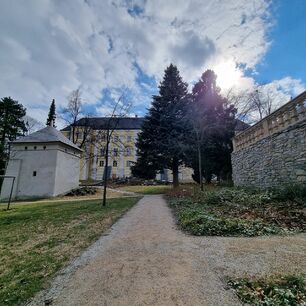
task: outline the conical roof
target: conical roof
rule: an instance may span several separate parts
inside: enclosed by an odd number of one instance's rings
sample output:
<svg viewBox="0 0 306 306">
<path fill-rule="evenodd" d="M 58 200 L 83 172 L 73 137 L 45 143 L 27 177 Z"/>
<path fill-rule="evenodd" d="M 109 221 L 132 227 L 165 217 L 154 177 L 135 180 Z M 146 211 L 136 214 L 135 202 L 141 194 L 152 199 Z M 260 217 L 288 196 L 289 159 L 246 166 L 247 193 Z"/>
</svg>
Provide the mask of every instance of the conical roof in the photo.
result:
<svg viewBox="0 0 306 306">
<path fill-rule="evenodd" d="M 44 143 L 53 142 L 51 143 L 57 142 L 62 143 L 69 146 L 79 150 L 80 151 L 82 151 L 79 147 L 72 142 L 59 131 L 55 128 L 50 126 L 48 126 L 31 134 L 27 136 L 22 137 L 12 142 L 13 143 Z"/>
</svg>

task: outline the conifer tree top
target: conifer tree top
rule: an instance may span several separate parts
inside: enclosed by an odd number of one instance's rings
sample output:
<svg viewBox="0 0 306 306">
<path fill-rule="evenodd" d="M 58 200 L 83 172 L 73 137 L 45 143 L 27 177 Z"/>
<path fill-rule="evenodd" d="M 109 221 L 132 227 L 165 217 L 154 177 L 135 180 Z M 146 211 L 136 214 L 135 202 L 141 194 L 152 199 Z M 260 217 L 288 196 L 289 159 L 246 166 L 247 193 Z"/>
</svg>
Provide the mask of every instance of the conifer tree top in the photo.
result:
<svg viewBox="0 0 306 306">
<path fill-rule="evenodd" d="M 53 99 L 51 103 L 49 111 L 47 120 L 46 124 L 47 126 L 56 127 L 55 125 L 56 113 L 55 99 Z"/>
</svg>

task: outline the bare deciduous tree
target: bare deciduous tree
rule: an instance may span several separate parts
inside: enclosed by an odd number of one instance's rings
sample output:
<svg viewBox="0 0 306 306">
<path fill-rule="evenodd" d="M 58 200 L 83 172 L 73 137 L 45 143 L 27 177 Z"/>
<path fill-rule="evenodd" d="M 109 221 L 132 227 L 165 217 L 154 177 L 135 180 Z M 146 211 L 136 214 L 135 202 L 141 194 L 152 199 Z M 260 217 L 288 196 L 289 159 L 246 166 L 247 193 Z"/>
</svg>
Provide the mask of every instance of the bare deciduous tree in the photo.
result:
<svg viewBox="0 0 306 306">
<path fill-rule="evenodd" d="M 73 90 L 67 99 L 68 101 L 67 107 L 63 109 L 62 113 L 63 115 L 64 120 L 68 121 L 72 129 L 72 137 L 71 139 L 73 143 L 77 143 L 76 133 L 76 129 L 78 129 L 78 127 L 76 124 L 79 118 L 82 113 L 82 105 L 81 90 L 79 86 L 76 90 Z"/>
<path fill-rule="evenodd" d="M 44 126 L 44 124 L 30 116 L 26 115 L 23 119 L 24 120 L 27 131 L 26 130 L 26 135 L 28 135 L 38 130 L 43 128 Z"/>
<path fill-rule="evenodd" d="M 112 110 L 110 115 L 101 131 L 104 137 L 106 145 L 105 146 L 105 164 L 104 171 L 103 188 L 104 186 L 103 193 L 103 198 L 102 205 L 105 206 L 106 204 L 106 194 L 108 179 L 108 174 L 109 152 L 109 147 L 112 137 L 114 131 L 117 127 L 119 122 L 119 119 L 125 117 L 128 113 L 130 109 L 131 105 L 131 104 L 126 101 L 124 94 L 121 94 L 120 96 L 115 103 Z"/>
<path fill-rule="evenodd" d="M 68 105 L 62 112 L 62 118 L 67 122 L 68 122 L 71 128 L 70 135 L 70 139 L 81 148 L 84 149 L 83 157 L 86 163 L 89 162 L 94 162 L 94 159 L 98 157 L 104 158 L 105 162 L 104 164 L 103 185 L 103 198 L 102 205 L 106 206 L 106 191 L 108 182 L 109 162 L 109 157 L 111 156 L 110 149 L 110 144 L 112 141 L 112 136 L 118 125 L 119 119 L 125 117 L 130 110 L 131 104 L 126 101 L 125 93 L 122 93 L 118 98 L 115 103 L 108 108 L 110 112 L 102 124 L 96 125 L 89 114 L 85 114 L 82 108 L 82 94 L 80 88 L 78 88 L 71 93 L 68 98 Z M 98 156 L 89 149 L 92 148 L 96 151 L 100 152 Z M 105 144 L 104 150 L 101 150 L 101 143 Z"/>
<path fill-rule="evenodd" d="M 278 100 L 275 93 L 276 92 L 264 85 L 259 85 L 250 90 L 241 91 L 238 93 L 231 89 L 230 89 L 225 97 L 238 109 L 237 117 L 241 120 L 247 122 L 251 124 L 256 122 L 271 114 L 275 110 L 279 107 Z"/>
</svg>

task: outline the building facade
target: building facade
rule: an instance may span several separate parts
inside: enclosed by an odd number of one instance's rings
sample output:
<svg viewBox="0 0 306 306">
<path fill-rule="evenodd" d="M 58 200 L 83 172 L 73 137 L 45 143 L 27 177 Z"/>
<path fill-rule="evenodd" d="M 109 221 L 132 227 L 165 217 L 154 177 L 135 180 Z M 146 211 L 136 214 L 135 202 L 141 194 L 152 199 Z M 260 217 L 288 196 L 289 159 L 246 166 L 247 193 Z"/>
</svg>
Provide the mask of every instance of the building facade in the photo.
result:
<svg viewBox="0 0 306 306">
<path fill-rule="evenodd" d="M 79 120 L 74 128 L 70 125 L 61 131 L 68 139 L 73 140 L 76 144 L 81 145 L 84 151 L 82 155 L 80 167 L 80 180 L 102 180 L 104 176 L 105 166 L 105 160 L 107 132 L 108 128 L 111 134 L 109 148 L 108 177 L 113 179 L 131 177 L 131 166 L 137 161 L 136 152 L 136 142 L 144 119 L 136 117 L 134 118 L 112 118 L 103 117 L 99 118 L 84 118 Z"/>
<path fill-rule="evenodd" d="M 8 199 L 11 191 L 12 183 L 12 177 L 15 178 L 12 195 L 12 199 L 42 198 L 51 197 L 63 194 L 79 186 L 80 158 L 82 150 L 80 149 L 53 127 L 49 126 L 45 128 L 27 136 L 21 138 L 11 143 L 10 158 L 5 175 L 10 177 L 4 178 L 1 193 L 1 200 Z"/>
<path fill-rule="evenodd" d="M 109 149 L 108 177 L 114 179 L 128 178 L 132 176 L 131 167 L 137 160 L 136 149 L 136 144 L 144 119 L 139 117 L 129 118 L 112 118 L 103 117 L 99 118 L 86 118 L 81 119 L 76 123 L 75 127 L 69 126 L 62 130 L 62 133 L 69 139 L 80 145 L 81 144 L 84 151 L 82 155 L 80 169 L 80 180 L 103 180 L 105 168 L 105 154 L 107 130 L 108 125 L 113 129 Z M 192 169 L 181 166 L 179 173 L 179 178 L 181 182 L 192 182 Z M 158 174 L 156 179 L 169 182 L 172 182 L 172 171 L 165 168 L 163 172 Z M 86 137 L 87 141 L 83 141 Z"/>
</svg>

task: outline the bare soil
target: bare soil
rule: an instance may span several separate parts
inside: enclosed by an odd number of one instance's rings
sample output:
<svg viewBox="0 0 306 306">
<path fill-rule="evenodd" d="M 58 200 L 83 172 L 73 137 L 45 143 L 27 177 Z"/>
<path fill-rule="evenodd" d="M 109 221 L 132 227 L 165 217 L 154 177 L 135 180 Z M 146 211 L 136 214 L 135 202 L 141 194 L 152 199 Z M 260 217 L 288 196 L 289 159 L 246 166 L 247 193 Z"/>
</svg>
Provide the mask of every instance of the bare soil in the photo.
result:
<svg viewBox="0 0 306 306">
<path fill-rule="evenodd" d="M 226 287 L 225 277 L 263 276 L 275 273 L 306 273 L 306 233 L 292 236 L 279 236 L 248 238 L 203 237 L 194 237 L 186 235 L 177 229 L 172 214 L 161 195 L 146 196 L 112 227 L 108 234 L 103 236 L 56 277 L 50 289 L 40 293 L 30 305 L 44 305 L 45 300 L 53 305 L 129 305 L 170 305 L 241 305 L 233 290 Z"/>
</svg>

